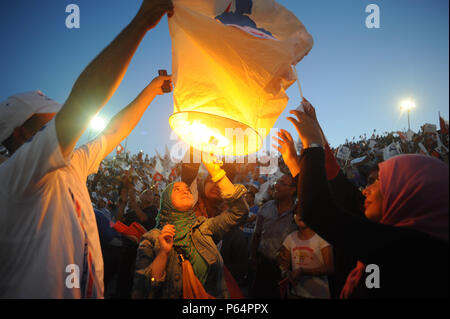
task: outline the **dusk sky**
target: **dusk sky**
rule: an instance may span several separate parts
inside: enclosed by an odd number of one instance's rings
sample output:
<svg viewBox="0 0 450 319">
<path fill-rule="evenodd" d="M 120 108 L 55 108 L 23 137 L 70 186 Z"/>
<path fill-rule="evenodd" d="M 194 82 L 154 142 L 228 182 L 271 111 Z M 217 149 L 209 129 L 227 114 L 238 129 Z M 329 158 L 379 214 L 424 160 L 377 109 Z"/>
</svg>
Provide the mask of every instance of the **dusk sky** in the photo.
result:
<svg viewBox="0 0 450 319">
<path fill-rule="evenodd" d="M 417 132 L 424 123 L 439 124 L 438 111 L 447 121 L 449 117 L 449 1 L 445 0 L 344 0 L 340 1 L 330 0 L 304 1 L 300 0 L 277 0 L 294 13 L 314 38 L 314 45 L 309 54 L 297 66 L 304 95 L 316 108 L 319 120 L 331 145 L 335 147 L 365 133 L 406 130 L 408 117 L 400 112 L 400 101 L 410 97 L 415 100 L 417 107 L 411 113 L 411 128 Z M 131 20 L 142 2 L 137 0 L 108 1 L 104 0 L 1 0 L 0 5 L 0 37 L 2 45 L 0 100 L 17 93 L 39 89 L 56 101 L 64 103 L 76 79 L 87 65 Z M 157 73 L 157 69 L 166 69 L 171 72 L 171 42 L 166 17 L 156 28 L 148 32 L 132 61 L 125 78 L 113 97 L 100 114 L 108 119 L 133 100 Z M 171 146 L 168 118 L 173 110 L 172 93 L 156 98 L 130 136 L 127 145 L 132 154 L 141 150 L 153 156 L 155 148 L 163 154 L 165 144 Z M 297 139 L 294 127 L 286 120 L 289 110 L 296 108 L 300 101 L 298 86 L 294 84 L 287 92 L 291 100 L 274 127 L 287 129 Z M 67 15 L 64 8 L 71 3 L 77 4 L 82 12 L 80 29 L 67 29 L 65 23 Z M 373 3 L 380 7 L 380 29 L 366 28 L 366 6 Z M 86 142 L 86 133 L 79 142 Z"/>
</svg>

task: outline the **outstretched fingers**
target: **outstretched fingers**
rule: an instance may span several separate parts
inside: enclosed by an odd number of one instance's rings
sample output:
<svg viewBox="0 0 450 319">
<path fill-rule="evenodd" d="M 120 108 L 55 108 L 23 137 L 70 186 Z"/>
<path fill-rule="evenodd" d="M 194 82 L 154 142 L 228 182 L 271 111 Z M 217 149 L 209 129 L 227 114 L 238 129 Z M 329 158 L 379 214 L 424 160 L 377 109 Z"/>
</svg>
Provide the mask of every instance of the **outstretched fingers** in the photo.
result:
<svg viewBox="0 0 450 319">
<path fill-rule="evenodd" d="M 287 131 L 283 129 L 280 129 L 280 132 L 278 132 L 279 137 L 281 135 L 282 138 L 287 141 L 292 143 L 294 142 L 292 137 L 290 133 Z"/>
</svg>

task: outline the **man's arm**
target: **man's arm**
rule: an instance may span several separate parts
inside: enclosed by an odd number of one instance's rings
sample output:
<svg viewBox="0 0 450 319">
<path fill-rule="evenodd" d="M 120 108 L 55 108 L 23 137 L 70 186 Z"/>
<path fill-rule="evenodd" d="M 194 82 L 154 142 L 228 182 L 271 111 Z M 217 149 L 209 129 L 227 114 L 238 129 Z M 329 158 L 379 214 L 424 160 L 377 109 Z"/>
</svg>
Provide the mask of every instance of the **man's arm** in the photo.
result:
<svg viewBox="0 0 450 319">
<path fill-rule="evenodd" d="M 107 143 L 106 150 L 104 154 L 105 157 L 115 149 L 120 142 L 128 136 L 137 124 L 149 105 L 153 100 L 156 95 L 163 94 L 162 88 L 164 81 L 171 81 L 171 76 L 158 76 L 142 91 L 136 99 L 118 113 L 114 117 L 110 122 L 102 133 L 102 134 L 106 139 Z"/>
<path fill-rule="evenodd" d="M 65 157 L 71 153 L 80 137 L 88 126 L 91 118 L 98 113 L 111 97 L 119 85 L 137 48 L 147 31 L 155 26 L 166 12 L 174 10 L 170 0 L 144 0 L 138 13 L 128 26 L 116 37 L 110 45 L 106 48 L 89 64 L 76 81 L 69 96 L 60 112 L 56 116 L 55 123 L 59 144 L 62 152 Z"/>
</svg>

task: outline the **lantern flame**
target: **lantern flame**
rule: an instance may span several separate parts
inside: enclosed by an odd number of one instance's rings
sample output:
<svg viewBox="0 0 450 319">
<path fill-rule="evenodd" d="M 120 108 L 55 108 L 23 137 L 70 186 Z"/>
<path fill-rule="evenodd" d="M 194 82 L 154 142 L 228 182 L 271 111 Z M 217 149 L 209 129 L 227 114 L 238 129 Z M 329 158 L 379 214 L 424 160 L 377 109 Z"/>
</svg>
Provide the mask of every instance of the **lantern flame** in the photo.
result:
<svg viewBox="0 0 450 319">
<path fill-rule="evenodd" d="M 219 148 L 225 147 L 229 145 L 228 139 L 226 138 L 216 130 L 210 128 L 199 121 L 192 122 L 186 122 L 184 126 L 179 128 L 180 132 L 187 140 L 192 141 L 194 145 L 206 145 L 211 144 Z"/>
<path fill-rule="evenodd" d="M 262 139 L 256 131 L 244 123 L 236 121 L 232 119 L 212 114 L 192 111 L 174 113 L 169 119 L 169 124 L 179 137 L 195 149 L 210 153 L 235 156 L 244 155 L 258 151 L 262 144 Z"/>
</svg>

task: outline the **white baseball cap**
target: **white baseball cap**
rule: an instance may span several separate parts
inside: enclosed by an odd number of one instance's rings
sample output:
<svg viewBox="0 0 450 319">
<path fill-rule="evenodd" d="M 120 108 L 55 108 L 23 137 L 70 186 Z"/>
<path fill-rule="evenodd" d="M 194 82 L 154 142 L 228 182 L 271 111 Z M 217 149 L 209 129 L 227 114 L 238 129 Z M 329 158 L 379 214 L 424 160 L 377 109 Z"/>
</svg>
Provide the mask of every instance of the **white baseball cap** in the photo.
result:
<svg viewBox="0 0 450 319">
<path fill-rule="evenodd" d="M 7 139 L 13 132 L 15 128 L 24 124 L 29 118 L 35 114 L 56 113 L 61 109 L 62 105 L 45 96 L 41 91 L 33 91 L 10 96 L 7 100 L 0 103 L 0 143 Z"/>
</svg>

